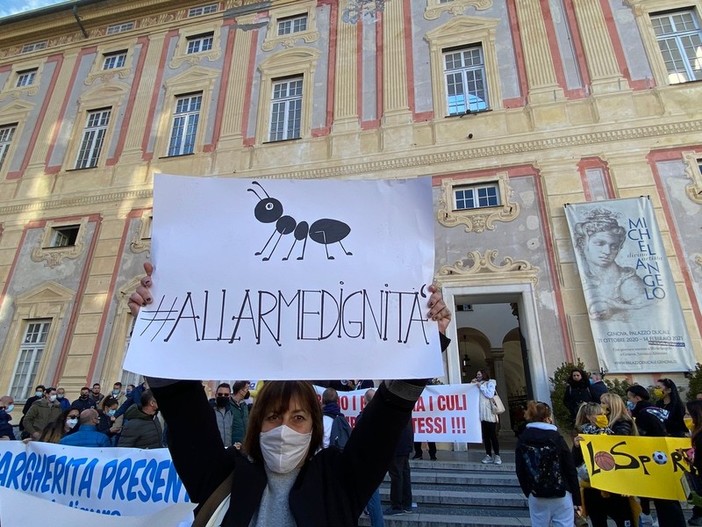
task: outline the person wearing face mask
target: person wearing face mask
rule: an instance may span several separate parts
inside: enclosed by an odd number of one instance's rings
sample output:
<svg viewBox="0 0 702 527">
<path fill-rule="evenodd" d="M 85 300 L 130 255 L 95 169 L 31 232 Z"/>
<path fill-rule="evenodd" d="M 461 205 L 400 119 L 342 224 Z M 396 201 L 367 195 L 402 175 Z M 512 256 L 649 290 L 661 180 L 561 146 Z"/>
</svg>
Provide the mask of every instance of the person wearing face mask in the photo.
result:
<svg viewBox="0 0 702 527">
<path fill-rule="evenodd" d="M 92 408 L 95 409 L 96 407 L 96 402 L 90 396 L 90 388 L 85 386 L 80 389 L 80 393 L 79 398 L 74 401 L 71 405 L 71 408 L 74 408 L 81 412 L 84 410 Z"/>
<path fill-rule="evenodd" d="M 29 433 L 25 431 L 24 424 L 24 419 L 29 410 L 34 403 L 39 400 L 43 398 L 45 389 L 45 385 L 36 386 L 34 395 L 33 395 L 27 399 L 22 410 L 22 416 L 19 423 L 19 429 L 21 433 L 21 438 L 24 439 L 29 437 Z"/>
<path fill-rule="evenodd" d="M 232 399 L 231 397 L 233 418 L 232 427 L 232 444 L 240 447 L 244 440 L 248 423 L 249 415 L 249 410 L 248 405 L 243 401 L 248 397 L 249 389 L 249 381 L 235 381 L 232 387 Z"/>
<path fill-rule="evenodd" d="M 321 408 L 312 384 L 305 381 L 269 381 L 260 391 L 249 418 L 246 436 L 241 450 L 230 448 L 225 450 L 201 383 L 194 381 L 149 378 L 149 384 L 156 395 L 169 428 L 169 448 L 175 466 L 193 502 L 198 503 L 194 526 L 251 527 L 281 526 L 318 527 L 337 527 L 356 526 L 362 510 L 383 479 L 393 456 L 400 434 L 410 420 L 413 408 L 428 380 L 384 381 L 369 404 L 365 407 L 363 420 L 358 423 L 344 449 L 321 449 L 323 425 Z M 444 334 L 452 316 L 439 293 L 432 285 L 428 317 L 438 322 L 444 350 L 448 344 Z M 129 301 L 132 313 L 137 314 L 140 307 L 151 302 L 151 264 L 145 264 L 147 275 Z"/>
<path fill-rule="evenodd" d="M 58 400 L 61 407 L 62 411 L 68 410 L 70 407 L 70 401 L 66 398 L 65 393 L 65 389 L 62 387 L 57 387 L 57 400 Z"/>
<path fill-rule="evenodd" d="M 107 396 L 103 400 L 101 407 L 98 411 L 98 418 L 97 431 L 103 433 L 109 438 L 112 445 L 116 444 L 117 436 L 121 430 L 123 417 L 115 418 L 115 414 L 118 407 L 118 401 L 111 396 Z"/>
<path fill-rule="evenodd" d="M 11 413 L 14 408 L 14 400 L 12 396 L 7 395 L 0 397 L 0 440 L 15 440 L 13 428 L 10 422 L 12 418 Z"/>
<path fill-rule="evenodd" d="M 69 434 L 75 433 L 79 428 L 79 411 L 72 408 L 65 411 L 53 422 L 48 425 L 44 430 L 37 441 L 58 444 L 62 438 Z"/>
<path fill-rule="evenodd" d="M 233 443 L 232 439 L 233 421 L 234 416 L 233 409 L 233 404 L 231 398 L 231 386 L 227 383 L 221 383 L 217 388 L 215 398 L 209 401 L 214 413 L 219 433 L 225 448 L 231 447 Z"/>
<path fill-rule="evenodd" d="M 25 417 L 24 422 L 25 429 L 29 434 L 32 439 L 38 439 L 46 426 L 60 416 L 62 412 L 60 404 L 57 400 L 56 389 L 52 387 L 46 389 L 44 398 L 35 402 L 30 409 Z"/>
<path fill-rule="evenodd" d="M 126 397 L 126 393 L 122 391 L 122 383 L 118 381 L 113 384 L 112 392 L 108 395 L 117 401 L 119 406 L 123 403 Z"/>
<path fill-rule="evenodd" d="M 640 434 L 653 437 L 667 436 L 666 423 L 668 411 L 657 407 L 650 402 L 650 396 L 645 387 L 638 385 L 632 385 L 627 390 L 628 406 L 635 421 Z M 671 500 L 653 499 L 658 517 L 659 525 L 666 527 L 685 527 L 685 519 L 679 502 Z M 653 524 L 650 508 L 650 499 L 641 498 L 642 513 L 639 524 L 644 526 Z"/>
<path fill-rule="evenodd" d="M 497 425 L 499 422 L 499 416 L 492 411 L 491 399 L 495 397 L 496 393 L 496 381 L 491 379 L 487 370 L 483 369 L 477 371 L 476 376 L 470 383 L 479 385 L 479 413 L 481 424 L 481 432 L 486 455 L 481 462 L 485 464 L 493 463 L 497 465 L 502 464 L 497 433 Z"/>
<path fill-rule="evenodd" d="M 111 442 L 107 436 L 97 430 L 97 425 L 99 421 L 98 411 L 94 409 L 88 409 L 81 412 L 79 419 L 80 429 L 74 433 L 63 437 L 58 443 L 69 446 L 92 447 L 104 448 L 112 446 Z"/>
<path fill-rule="evenodd" d="M 666 421 L 666 427 L 668 435 L 675 437 L 686 437 L 688 432 L 684 421 L 685 413 L 685 406 L 681 399 L 676 385 L 671 379 L 665 378 L 657 380 L 656 386 L 653 391 L 654 396 L 657 400 L 656 406 L 665 409 L 668 413 L 668 417 Z"/>
<path fill-rule="evenodd" d="M 159 409 L 159 405 L 151 390 L 147 390 L 142 393 L 140 404 L 132 406 L 125 414 L 126 423 L 123 428 L 118 443 L 118 447 L 129 447 L 145 449 L 163 448 L 163 433 L 160 421 L 157 417 Z"/>
</svg>

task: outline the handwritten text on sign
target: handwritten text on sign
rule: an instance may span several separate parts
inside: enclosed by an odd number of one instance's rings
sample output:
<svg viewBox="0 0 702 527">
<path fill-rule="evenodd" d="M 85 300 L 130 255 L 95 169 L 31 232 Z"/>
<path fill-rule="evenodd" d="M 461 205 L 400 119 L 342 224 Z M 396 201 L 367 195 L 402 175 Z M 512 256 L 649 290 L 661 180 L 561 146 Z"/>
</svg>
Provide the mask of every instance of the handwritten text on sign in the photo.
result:
<svg viewBox="0 0 702 527">
<path fill-rule="evenodd" d="M 292 379 L 359 378 L 423 378 L 443 375 L 436 323 L 427 319 L 428 284 L 432 282 L 434 267 L 433 209 L 429 179 L 381 181 L 228 179 L 157 175 L 154 187 L 154 219 L 152 231 L 152 255 L 155 267 L 152 305 L 141 310 L 131 341 L 124 368 L 143 374 L 178 379 L 241 378 Z"/>
<path fill-rule="evenodd" d="M 466 384 L 456 385 L 431 385 L 426 387 L 415 405 L 412 416 L 415 441 L 450 441 L 476 443 L 482 442 L 478 408 L 478 399 L 479 395 L 477 385 Z M 365 389 L 347 392 L 339 392 L 339 407 L 351 426 L 355 426 L 356 419 L 365 405 Z M 320 399 L 325 388 L 316 387 Z"/>
</svg>

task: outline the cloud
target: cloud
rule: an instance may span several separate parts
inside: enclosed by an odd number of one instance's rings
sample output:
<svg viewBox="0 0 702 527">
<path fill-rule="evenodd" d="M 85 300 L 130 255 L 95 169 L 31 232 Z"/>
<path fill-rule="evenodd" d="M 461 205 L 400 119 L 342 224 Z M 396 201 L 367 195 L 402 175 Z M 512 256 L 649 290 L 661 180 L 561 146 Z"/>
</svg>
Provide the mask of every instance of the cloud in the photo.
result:
<svg viewBox="0 0 702 527">
<path fill-rule="evenodd" d="M 59 3 L 65 2 L 65 0 L 2 0 L 0 7 L 0 17 L 4 17 L 26 11 L 32 10 Z"/>
</svg>

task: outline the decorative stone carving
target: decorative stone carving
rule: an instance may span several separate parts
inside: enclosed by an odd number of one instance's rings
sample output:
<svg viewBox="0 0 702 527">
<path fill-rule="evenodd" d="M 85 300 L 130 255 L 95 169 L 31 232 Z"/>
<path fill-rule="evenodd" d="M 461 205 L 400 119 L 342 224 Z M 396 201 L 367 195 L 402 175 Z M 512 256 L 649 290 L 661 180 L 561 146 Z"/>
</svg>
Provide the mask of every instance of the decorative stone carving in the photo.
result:
<svg viewBox="0 0 702 527">
<path fill-rule="evenodd" d="M 75 259 L 82 254 L 85 244 L 85 236 L 87 224 L 87 218 L 83 218 L 79 221 L 69 222 L 60 222 L 48 221 L 45 226 L 43 235 L 41 239 L 40 246 L 34 248 L 31 254 L 31 259 L 36 262 L 45 261 L 49 267 L 53 268 L 60 264 L 65 259 Z M 80 224 L 76 239 L 73 245 L 64 247 L 51 247 L 49 246 L 52 235 L 54 229 L 57 227 Z"/>
<path fill-rule="evenodd" d="M 368 20 L 369 22 L 377 20 L 377 14 L 383 12 L 385 8 L 385 4 L 386 0 L 349 0 L 347 5 L 342 12 L 342 20 L 344 23 L 355 24 L 364 19 Z"/>
<path fill-rule="evenodd" d="M 297 2 L 287 7 L 276 9 L 271 12 L 265 39 L 261 47 L 265 51 L 270 51 L 274 49 L 279 45 L 288 49 L 294 47 L 297 42 L 302 41 L 306 43 L 311 43 L 317 41 L 321 35 L 317 32 L 316 13 L 316 4 L 313 2 Z M 305 15 L 307 19 L 306 30 L 280 35 L 277 34 L 279 20 L 293 16 Z"/>
<path fill-rule="evenodd" d="M 152 211 L 144 211 L 139 221 L 139 226 L 133 240 L 130 242 L 130 249 L 132 253 L 139 253 L 149 251 L 151 247 L 151 235 Z"/>
<path fill-rule="evenodd" d="M 685 188 L 687 196 L 694 202 L 698 204 L 702 204 L 702 155 L 695 152 L 686 152 L 682 154 L 685 166 L 685 174 L 691 181 Z"/>
<path fill-rule="evenodd" d="M 437 219 L 443 226 L 454 227 L 458 225 L 465 225 L 465 231 L 480 233 L 486 229 L 494 231 L 496 221 L 511 222 L 519 215 L 520 207 L 517 202 L 509 201 L 514 193 L 508 184 L 508 176 L 506 172 L 502 172 L 491 178 L 471 179 L 461 179 L 447 178 L 442 181 L 442 195 L 439 201 Z M 454 210 L 454 192 L 456 187 L 471 185 L 483 183 L 497 183 L 499 189 L 500 205 L 495 207 L 483 207 L 471 209 Z"/>
<path fill-rule="evenodd" d="M 453 265 L 442 266 L 438 273 L 439 277 L 451 277 L 463 279 L 469 279 L 473 278 L 483 280 L 483 274 L 491 274 L 490 278 L 491 282 L 496 278 L 492 275 L 502 275 L 510 281 L 528 281 L 536 285 L 538 281 L 538 276 L 539 269 L 525 260 L 515 260 L 510 257 L 504 257 L 501 262 L 497 263 L 498 250 L 490 249 L 483 255 L 478 251 L 467 252 L 466 259 L 457 260 Z"/>
<path fill-rule="evenodd" d="M 424 14 L 425 19 L 430 20 L 436 20 L 442 13 L 447 12 L 454 16 L 459 16 L 464 14 L 465 10 L 469 7 L 474 7 L 479 10 L 485 10 L 493 6 L 493 0 L 450 0 L 447 2 L 441 2 L 438 0 L 427 0 L 427 7 Z"/>
</svg>

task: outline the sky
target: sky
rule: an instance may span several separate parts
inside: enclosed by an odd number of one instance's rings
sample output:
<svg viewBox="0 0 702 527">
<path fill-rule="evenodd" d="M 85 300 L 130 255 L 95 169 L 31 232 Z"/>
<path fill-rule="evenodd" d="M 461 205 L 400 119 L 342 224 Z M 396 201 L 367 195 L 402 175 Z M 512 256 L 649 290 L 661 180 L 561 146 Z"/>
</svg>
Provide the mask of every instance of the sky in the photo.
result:
<svg viewBox="0 0 702 527">
<path fill-rule="evenodd" d="M 65 2 L 68 0 L 0 0 L 0 17 L 16 14 L 25 11 L 39 8 L 59 3 Z"/>
</svg>

